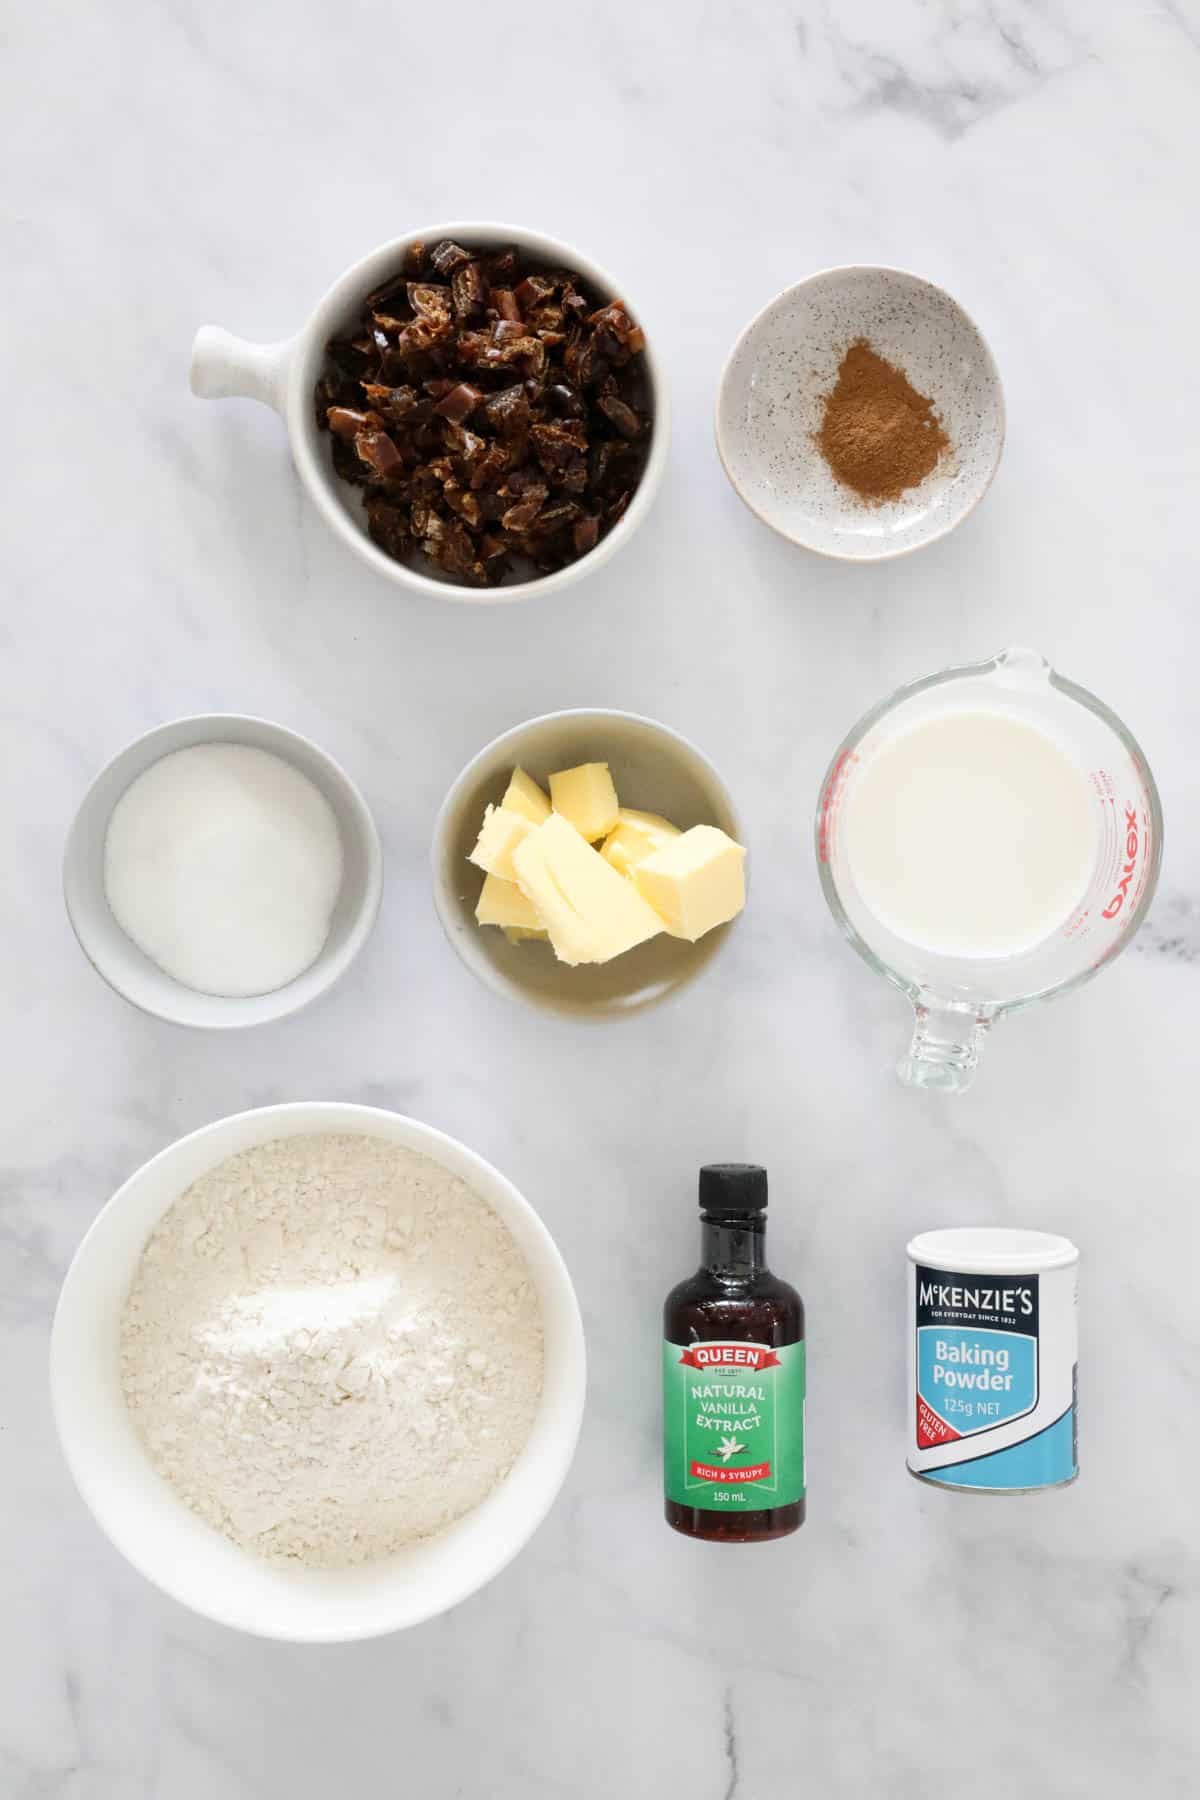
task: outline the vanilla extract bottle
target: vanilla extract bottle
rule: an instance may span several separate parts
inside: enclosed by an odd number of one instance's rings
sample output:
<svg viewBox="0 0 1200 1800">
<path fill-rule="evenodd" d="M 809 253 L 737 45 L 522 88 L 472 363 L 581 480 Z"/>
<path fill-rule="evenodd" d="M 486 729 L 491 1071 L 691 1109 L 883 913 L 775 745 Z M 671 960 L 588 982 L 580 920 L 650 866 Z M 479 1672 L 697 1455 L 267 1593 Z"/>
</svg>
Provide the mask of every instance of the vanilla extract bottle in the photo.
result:
<svg viewBox="0 0 1200 1800">
<path fill-rule="evenodd" d="M 671 1291 L 664 1306 L 664 1409 L 665 1517 L 674 1529 L 688 1536 L 726 1543 L 765 1541 L 792 1534 L 805 1518 L 804 1415 L 805 1377 L 804 1307 L 798 1292 L 771 1272 L 765 1261 L 766 1170 L 753 1164 L 717 1164 L 700 1169 L 701 1261 L 698 1271 Z"/>
</svg>

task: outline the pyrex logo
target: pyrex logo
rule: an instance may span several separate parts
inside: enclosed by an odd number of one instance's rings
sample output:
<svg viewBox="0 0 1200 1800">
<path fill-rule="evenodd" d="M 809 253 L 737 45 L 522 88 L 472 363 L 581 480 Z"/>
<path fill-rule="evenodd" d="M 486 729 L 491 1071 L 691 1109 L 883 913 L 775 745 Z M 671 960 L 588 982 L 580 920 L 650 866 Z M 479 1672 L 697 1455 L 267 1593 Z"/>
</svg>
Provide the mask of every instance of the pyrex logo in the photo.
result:
<svg viewBox="0 0 1200 1800">
<path fill-rule="evenodd" d="M 1125 852 L 1126 859 L 1117 888 L 1107 907 L 1101 912 L 1104 918 L 1110 920 L 1116 917 L 1124 905 L 1136 865 L 1139 847 L 1138 819 L 1136 810 L 1126 807 L 1125 812 L 1126 835 Z"/>
</svg>

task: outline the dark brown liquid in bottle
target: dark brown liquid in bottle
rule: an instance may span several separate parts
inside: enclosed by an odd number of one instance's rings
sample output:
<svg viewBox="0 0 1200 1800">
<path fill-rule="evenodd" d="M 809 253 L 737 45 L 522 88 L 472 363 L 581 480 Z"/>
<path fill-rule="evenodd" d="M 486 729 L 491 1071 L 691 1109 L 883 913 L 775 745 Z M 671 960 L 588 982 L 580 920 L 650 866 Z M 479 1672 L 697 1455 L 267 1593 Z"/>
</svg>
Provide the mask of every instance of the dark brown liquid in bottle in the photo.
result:
<svg viewBox="0 0 1200 1800">
<path fill-rule="evenodd" d="M 804 1339 L 804 1307 L 799 1293 L 765 1267 L 765 1217 L 722 1218 L 714 1213 L 702 1212 L 702 1261 L 697 1273 L 671 1290 L 664 1307 L 664 1338 L 681 1346 L 712 1340 L 749 1341 L 779 1348 Z M 678 1532 L 705 1540 L 735 1543 L 773 1540 L 794 1532 L 805 1520 L 805 1500 L 736 1515 L 665 1500 L 665 1519 Z"/>
</svg>

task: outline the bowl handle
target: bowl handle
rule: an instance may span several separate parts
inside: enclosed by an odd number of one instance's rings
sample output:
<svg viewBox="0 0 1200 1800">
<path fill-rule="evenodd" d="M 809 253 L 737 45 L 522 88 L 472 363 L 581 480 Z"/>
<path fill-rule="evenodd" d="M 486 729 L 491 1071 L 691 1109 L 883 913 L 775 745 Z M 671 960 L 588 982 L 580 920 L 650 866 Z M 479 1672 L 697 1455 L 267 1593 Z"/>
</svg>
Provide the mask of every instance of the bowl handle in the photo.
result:
<svg viewBox="0 0 1200 1800">
<path fill-rule="evenodd" d="M 285 414 L 287 385 L 292 355 L 297 342 L 295 338 L 268 345 L 253 344 L 215 326 L 202 326 L 197 332 L 193 343 L 190 370 L 190 385 L 193 393 L 202 398 L 248 397 L 262 402 Z"/>
</svg>

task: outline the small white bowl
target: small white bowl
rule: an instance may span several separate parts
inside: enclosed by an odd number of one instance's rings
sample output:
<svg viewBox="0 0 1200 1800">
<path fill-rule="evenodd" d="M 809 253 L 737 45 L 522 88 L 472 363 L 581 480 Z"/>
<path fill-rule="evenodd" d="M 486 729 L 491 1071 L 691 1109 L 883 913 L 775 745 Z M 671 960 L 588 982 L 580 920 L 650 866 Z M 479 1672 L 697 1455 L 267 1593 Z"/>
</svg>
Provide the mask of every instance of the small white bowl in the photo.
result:
<svg viewBox="0 0 1200 1800">
<path fill-rule="evenodd" d="M 178 1602 L 209 1619 L 259 1636 L 294 1642 L 333 1642 L 373 1637 L 421 1623 L 459 1603 L 501 1571 L 529 1540 L 551 1506 L 571 1465 L 582 1417 L 587 1376 L 583 1330 L 571 1278 L 546 1227 L 527 1201 L 503 1176 L 462 1144 L 414 1120 L 372 1107 L 304 1101 L 249 1111 L 217 1121 L 177 1141 L 139 1169 L 108 1202 L 79 1247 L 63 1285 L 52 1333 L 50 1374 L 54 1414 L 67 1465 L 85 1502 L 113 1544 L 141 1574 Z M 428 1156 L 466 1181 L 508 1226 L 529 1267 L 542 1304 L 546 1352 L 543 1394 L 531 1434 L 509 1474 L 479 1507 L 444 1532 L 385 1558 L 344 1570 L 314 1570 L 262 1560 L 239 1548 L 188 1508 L 149 1464 L 124 1401 L 120 1371 L 120 1322 L 124 1302 L 144 1246 L 163 1214 L 198 1178 L 231 1155 L 279 1138 L 329 1132 L 378 1136 Z"/>
<path fill-rule="evenodd" d="M 170 1022 L 200 1028 L 237 1028 L 278 1020 L 301 1009 L 329 989 L 348 969 L 373 929 L 382 894 L 382 856 L 377 830 L 361 793 L 339 764 L 307 738 L 268 721 L 234 714 L 212 714 L 183 718 L 160 726 L 131 743 L 106 766 L 90 787 L 73 822 L 65 847 L 63 878 L 66 909 L 80 946 L 95 969 L 114 990 L 144 1012 Z M 247 997 L 212 996 L 188 988 L 161 969 L 126 936 L 108 906 L 104 875 L 105 838 L 111 813 L 123 793 L 142 772 L 168 754 L 208 741 L 238 743 L 271 752 L 294 766 L 320 789 L 333 809 L 343 845 L 343 883 L 326 941 L 316 961 L 293 981 L 271 993 Z"/>
<path fill-rule="evenodd" d="M 428 226 L 387 242 L 349 268 L 327 292 L 304 327 L 294 337 L 269 345 L 252 344 L 214 326 L 200 327 L 193 343 L 190 380 L 193 393 L 202 398 L 248 397 L 271 405 L 285 421 L 296 468 L 318 512 L 355 554 L 391 581 L 441 600 L 475 603 L 504 603 L 557 592 L 607 562 L 632 536 L 649 511 L 665 470 L 669 438 L 669 408 L 663 375 L 646 322 L 628 289 L 572 246 L 553 238 L 503 223 L 458 221 Z M 635 320 L 648 333 L 644 358 L 653 407 L 650 450 L 641 481 L 624 515 L 592 551 L 552 574 L 484 590 L 455 583 L 435 569 L 410 566 L 388 556 L 367 536 L 359 489 L 339 479 L 333 469 L 327 435 L 317 429 L 313 390 L 325 363 L 327 342 L 356 322 L 365 296 L 402 268 L 406 248 L 416 240 L 432 245 L 449 237 L 470 250 L 514 246 L 546 266 L 576 270 L 599 294 L 626 301 Z"/>
<path fill-rule="evenodd" d="M 578 709 L 544 715 L 514 727 L 485 747 L 459 774 L 441 807 L 433 835 L 432 864 L 435 907 L 450 943 L 464 964 L 493 991 L 541 1008 L 578 1017 L 616 1018 L 661 1000 L 694 979 L 720 952 L 738 921 L 717 928 L 693 944 L 662 934 L 606 964 L 572 967 L 558 962 L 547 943 L 509 943 L 500 929 L 478 926 L 474 912 L 485 876 L 469 860 L 487 804 L 500 802 L 514 767 L 520 765 L 544 787 L 551 772 L 591 761 L 608 761 L 621 805 L 664 815 L 683 830 L 700 823 L 717 825 L 738 842 L 745 842 L 729 791 L 713 765 L 695 745 L 662 723 L 622 711 Z"/>
<path fill-rule="evenodd" d="M 991 352 L 975 324 L 955 301 L 936 285 L 901 270 L 866 265 L 823 270 L 780 294 L 750 323 L 734 347 L 721 380 L 716 413 L 716 437 L 720 458 L 735 490 L 755 515 L 794 544 L 843 560 L 877 561 L 913 551 L 945 535 L 970 514 L 991 483 L 1004 446 L 1005 416 L 1001 384 Z M 836 481 L 814 441 L 845 350 L 858 338 L 866 338 L 881 356 L 901 369 L 916 389 L 933 400 L 951 447 L 928 478 L 893 501 L 875 506 Z"/>
</svg>

